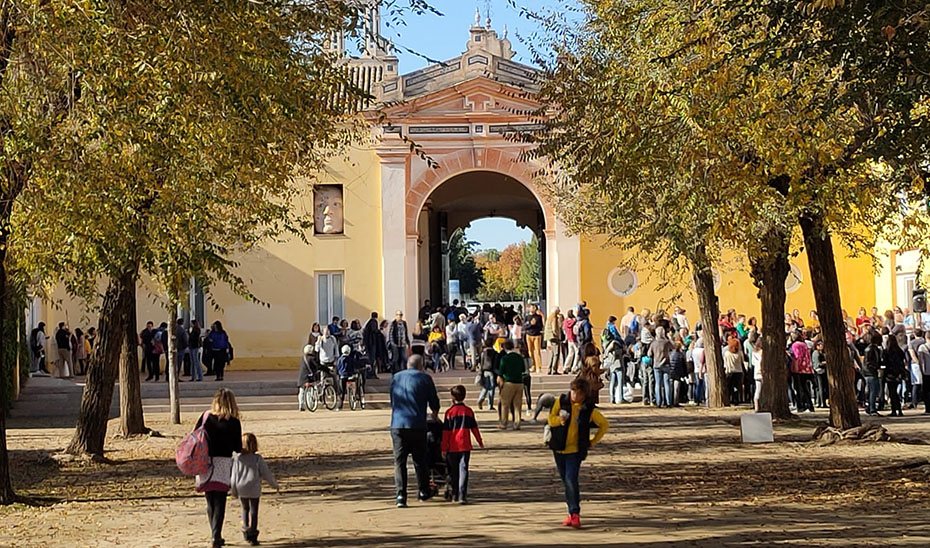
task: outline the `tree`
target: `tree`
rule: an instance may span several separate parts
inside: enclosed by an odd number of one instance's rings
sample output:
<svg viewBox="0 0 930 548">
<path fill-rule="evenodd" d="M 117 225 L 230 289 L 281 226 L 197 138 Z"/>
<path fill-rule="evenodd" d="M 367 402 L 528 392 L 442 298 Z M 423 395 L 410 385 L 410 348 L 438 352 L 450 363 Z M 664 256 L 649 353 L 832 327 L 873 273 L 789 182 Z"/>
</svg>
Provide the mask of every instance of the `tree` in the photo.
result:
<svg viewBox="0 0 930 548">
<path fill-rule="evenodd" d="M 719 333 L 716 327 L 719 313 L 711 268 L 729 234 L 734 230 L 733 217 L 721 213 L 734 210 L 733 187 L 721 184 L 721 170 L 707 170 L 706 149 L 711 137 L 702 132 L 699 106 L 672 96 L 680 75 L 675 69 L 656 62 L 652 46 L 671 44 L 674 35 L 662 27 L 667 16 L 682 16 L 674 10 L 638 3 L 587 3 L 589 19 L 564 42 L 571 47 L 557 46 L 560 55 L 548 69 L 539 95 L 543 103 L 559 106 L 553 113 L 542 113 L 546 130 L 532 137 L 537 146 L 534 154 L 549 161 L 545 187 L 556 209 L 569 228 L 579 234 L 604 236 L 609 245 L 635 250 L 630 259 L 651 258 L 665 280 L 674 280 L 681 271 L 690 272 L 697 293 L 707 354 L 709 403 L 715 407 L 727 404 Z"/>
<path fill-rule="evenodd" d="M 540 292 L 540 267 L 539 244 L 535 233 L 529 243 L 522 247 L 522 254 L 520 267 L 518 273 L 517 288 L 517 292 L 522 298 L 527 296 L 533 299 L 538 299 Z"/>
<path fill-rule="evenodd" d="M 66 123 L 74 104 L 81 97 L 80 77 L 58 61 L 69 54 L 68 43 L 61 38 L 69 32 L 79 32 L 88 28 L 83 21 L 57 4 L 35 0 L 5 0 L 0 3 L 0 91 L 0 133 L 0 211 L 0 322 L 4 327 L 18 316 L 12 309 L 11 300 L 17 267 L 9 250 L 17 234 L 11 221 L 16 200 L 33 182 L 35 166 L 47 158 L 52 140 Z M 10 477 L 6 438 L 6 404 L 5 383 L 0 383 L 0 504 L 11 504 L 16 498 Z M 0 379 L 6 379 L 11 366 L 7 352 L 0 352 Z M 0 347 L 5 348 L 15 343 L 0 335 Z"/>
<path fill-rule="evenodd" d="M 145 271 L 153 278 L 169 307 L 184 300 L 188 280 L 195 276 L 208 287 L 221 282 L 252 299 L 245 282 L 236 273 L 235 255 L 281 234 L 302 238 L 310 223 L 306 215 L 292 209 L 291 202 L 326 159 L 355 135 L 344 104 L 331 100 L 337 88 L 361 96 L 344 72 L 313 37 L 350 25 L 356 8 L 323 2 L 242 3 L 223 7 L 168 0 L 159 3 L 129 2 L 120 11 L 103 4 L 84 15 L 106 31 L 82 36 L 74 63 L 92 93 L 81 102 L 71 134 L 56 143 L 55 161 L 46 168 L 42 186 L 28 196 L 29 216 L 21 219 L 28 232 L 44 236 L 23 243 L 34 271 L 53 281 L 60 271 L 69 290 L 92 297 L 98 275 L 110 278 L 100 312 L 100 350 L 90 366 L 77 430 L 68 451 L 99 456 L 103 453 L 107 416 L 119 360 L 138 274 Z M 58 251 L 64 245 L 74 251 L 66 255 Z"/>
<path fill-rule="evenodd" d="M 803 233 L 826 354 L 833 357 L 828 362 L 831 424 L 841 429 L 860 425 L 853 383 L 853 369 L 847 346 L 831 235 L 838 235 L 852 250 L 871 252 L 884 228 L 891 226 L 917 227 L 920 223 L 896 222 L 907 214 L 901 204 L 918 202 L 926 190 L 928 166 L 930 79 L 930 6 L 920 1 L 878 3 L 861 0 L 792 3 L 784 0 L 770 0 L 752 3 L 728 1 L 714 3 L 708 13 L 716 29 L 739 47 L 745 61 L 738 77 L 748 84 L 763 76 L 802 75 L 801 79 L 785 79 L 784 96 L 806 103 L 806 123 L 792 129 L 789 140 L 770 131 L 759 132 L 768 139 L 770 154 L 759 155 L 760 147 L 753 151 L 752 161 L 791 179 L 786 199 Z M 794 158 L 794 165 L 786 166 L 776 155 Z"/>
<path fill-rule="evenodd" d="M 449 243 L 450 269 L 450 278 L 459 280 L 461 295 L 476 295 L 484 280 L 483 274 L 484 270 L 478 267 L 475 260 L 477 242 L 466 240 L 464 230 L 458 229 L 452 233 Z"/>
<path fill-rule="evenodd" d="M 483 272 L 484 281 L 478 292 L 478 299 L 484 301 L 498 301 L 513 300 L 517 295 L 517 286 L 520 267 L 523 257 L 522 249 L 525 243 L 510 245 L 501 252 L 489 250 L 476 256 L 476 264 Z"/>
</svg>

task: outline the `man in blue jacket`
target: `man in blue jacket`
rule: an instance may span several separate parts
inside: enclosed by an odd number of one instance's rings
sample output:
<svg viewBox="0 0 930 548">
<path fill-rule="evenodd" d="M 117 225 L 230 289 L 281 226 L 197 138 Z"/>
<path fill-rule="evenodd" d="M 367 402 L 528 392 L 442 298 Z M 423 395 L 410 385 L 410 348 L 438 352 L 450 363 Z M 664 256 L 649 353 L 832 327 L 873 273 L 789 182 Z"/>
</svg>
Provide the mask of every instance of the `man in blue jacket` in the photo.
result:
<svg viewBox="0 0 930 548">
<path fill-rule="evenodd" d="M 391 384 L 390 398 L 392 407 L 391 430 L 393 445 L 395 489 L 397 494 L 396 503 L 398 508 L 406 508 L 407 484 L 407 457 L 412 455 L 419 488 L 418 497 L 419 501 L 425 501 L 432 497 L 429 482 L 427 435 L 427 405 L 437 420 L 440 407 L 439 399 L 432 378 L 423 371 L 423 356 L 413 355 L 407 360 L 407 369 L 394 375 Z"/>
</svg>

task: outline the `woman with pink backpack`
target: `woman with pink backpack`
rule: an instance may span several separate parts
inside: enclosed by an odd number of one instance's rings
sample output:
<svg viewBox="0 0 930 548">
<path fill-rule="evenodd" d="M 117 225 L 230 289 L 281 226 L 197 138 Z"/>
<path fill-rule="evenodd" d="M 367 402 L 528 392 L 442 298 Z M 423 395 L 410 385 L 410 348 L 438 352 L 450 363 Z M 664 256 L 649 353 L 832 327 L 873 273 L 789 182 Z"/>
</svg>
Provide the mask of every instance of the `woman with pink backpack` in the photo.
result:
<svg viewBox="0 0 930 548">
<path fill-rule="evenodd" d="M 205 494 L 207 506 L 207 515 L 211 526 L 213 547 L 217 548 L 226 544 L 221 534 L 225 518 L 226 504 L 231 481 L 233 452 L 242 453 L 242 432 L 238 408 L 234 394 L 226 388 L 220 388 L 214 395 L 211 410 L 204 413 L 198 421 L 195 430 L 202 426 L 205 433 L 210 461 L 209 471 L 196 475 L 196 490 Z"/>
</svg>

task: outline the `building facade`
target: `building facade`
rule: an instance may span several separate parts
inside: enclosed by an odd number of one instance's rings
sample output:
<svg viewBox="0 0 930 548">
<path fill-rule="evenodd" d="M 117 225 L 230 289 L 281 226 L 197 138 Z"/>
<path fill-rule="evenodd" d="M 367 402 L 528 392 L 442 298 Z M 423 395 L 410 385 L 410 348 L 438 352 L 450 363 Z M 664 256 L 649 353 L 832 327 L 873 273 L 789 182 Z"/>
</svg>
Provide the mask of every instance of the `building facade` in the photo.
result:
<svg viewBox="0 0 930 548">
<path fill-rule="evenodd" d="M 507 217 L 534 231 L 539 238 L 544 309 L 567 308 L 585 299 L 599 327 L 610 314 L 620 317 L 627 307 L 658 309 L 682 305 L 694 322 L 698 311 L 687 273 L 646 263 L 632 264 L 626 259 L 634 252 L 610 247 L 597 237 L 569 233 L 554 212 L 533 174 L 541 167 L 525 157 L 526 145 L 510 137 L 534 126 L 536 69 L 513 61 L 513 48 L 504 31 L 500 34 L 477 16 L 462 55 L 407 74 L 400 74 L 398 62 L 378 36 L 379 13 L 374 5 L 367 16 L 370 36 L 360 57 L 345 60 L 357 83 L 376 99 L 367 108 L 371 134 L 329 165 L 314 187 L 309 184 L 295 207 L 313 211 L 316 223 L 308 245 L 298 240 L 270 243 L 240 258 L 240 271 L 264 306 L 244 300 L 221 287 L 213 288 L 211 296 L 221 308 L 213 309 L 198 287 L 192 292 L 189 313 L 207 323 L 222 320 L 236 349 L 235 369 L 294 368 L 313 322 L 326 325 L 333 316 L 365 322 L 373 311 L 390 319 L 398 309 L 412 320 L 426 298 L 437 304 L 448 296 L 448 237 L 457 229 L 484 217 Z M 849 257 L 837 250 L 843 306 L 854 316 L 859 306 L 907 306 L 907 289 L 897 287 L 914 280 L 912 260 L 899 261 L 909 272 L 896 272 L 893 266 L 876 276 L 870 257 Z M 721 308 L 734 308 L 748 315 L 759 315 L 759 304 L 744 261 L 734 255 L 716 267 Z M 61 294 L 55 303 L 36 303 L 30 312 L 32 323 L 90 325 L 95 320 Z M 814 306 L 804 252 L 791 259 L 787 309 L 798 308 L 805 317 Z M 138 323 L 168 321 L 157 299 L 143 298 L 151 288 L 141 283 Z M 334 35 L 329 46 L 342 53 L 344 38 Z"/>
</svg>

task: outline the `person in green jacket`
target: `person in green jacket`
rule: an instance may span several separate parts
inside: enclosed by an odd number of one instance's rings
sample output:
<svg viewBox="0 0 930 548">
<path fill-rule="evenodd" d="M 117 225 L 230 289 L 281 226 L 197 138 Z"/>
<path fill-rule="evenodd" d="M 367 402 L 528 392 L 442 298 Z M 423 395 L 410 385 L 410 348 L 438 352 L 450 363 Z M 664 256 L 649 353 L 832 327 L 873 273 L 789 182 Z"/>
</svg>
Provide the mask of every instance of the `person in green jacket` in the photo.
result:
<svg viewBox="0 0 930 548">
<path fill-rule="evenodd" d="M 513 416 L 515 430 L 520 430 L 523 399 L 523 378 L 526 368 L 524 358 L 520 353 L 515 351 L 515 346 L 513 340 L 509 339 L 502 344 L 503 355 L 500 360 L 498 382 L 501 387 L 499 410 L 500 414 L 500 429 L 506 429 L 509 423 L 509 416 Z"/>
</svg>

